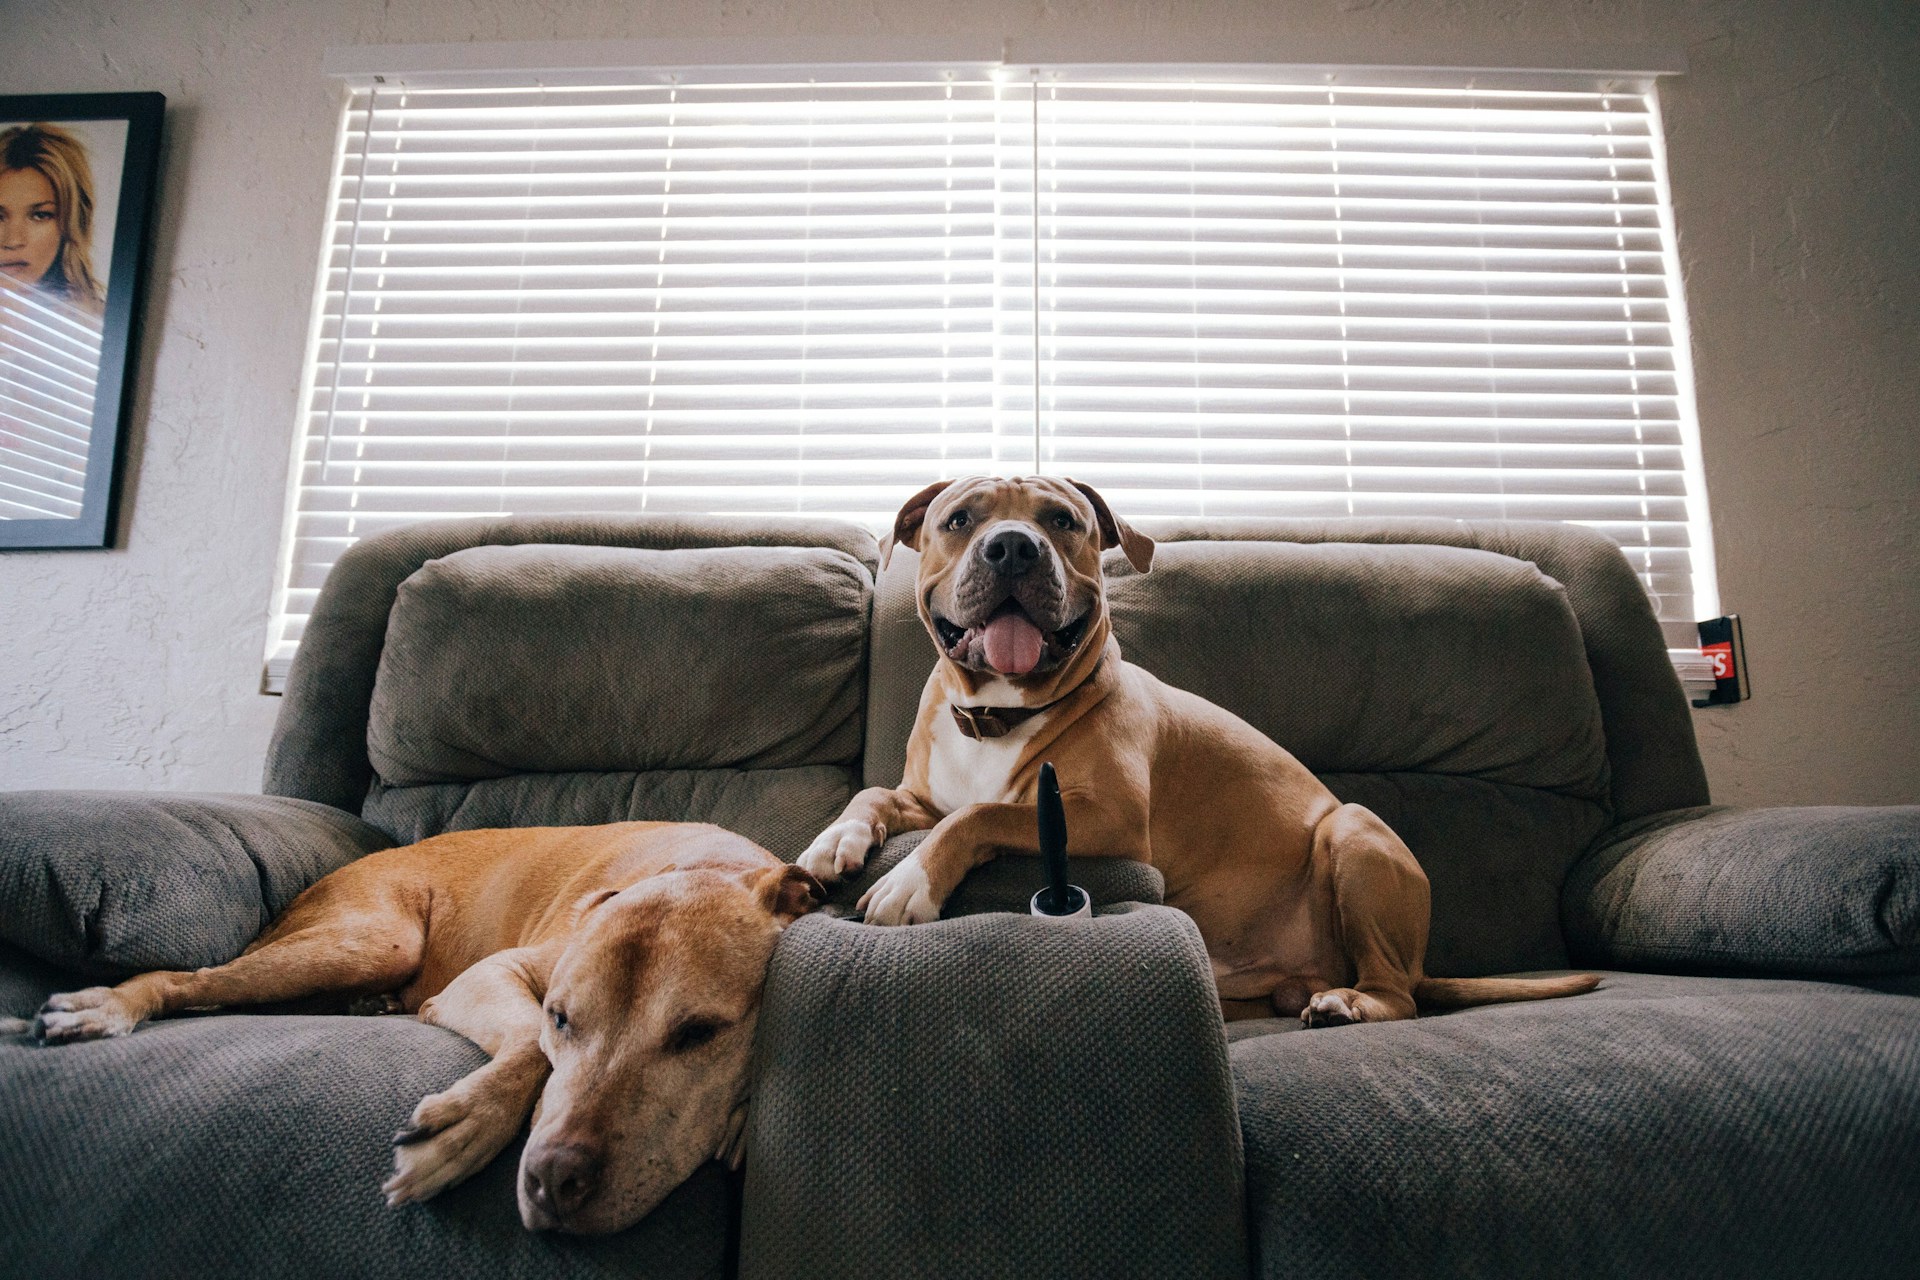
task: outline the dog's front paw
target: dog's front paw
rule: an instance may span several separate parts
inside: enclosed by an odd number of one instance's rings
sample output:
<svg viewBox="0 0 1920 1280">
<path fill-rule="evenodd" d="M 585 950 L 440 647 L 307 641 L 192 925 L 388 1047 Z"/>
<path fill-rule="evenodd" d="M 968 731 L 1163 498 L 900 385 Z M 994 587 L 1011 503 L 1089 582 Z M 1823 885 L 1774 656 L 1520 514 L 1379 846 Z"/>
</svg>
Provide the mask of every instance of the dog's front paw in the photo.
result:
<svg viewBox="0 0 1920 1280">
<path fill-rule="evenodd" d="M 51 995 L 45 1002 L 33 1022 L 33 1033 L 43 1044 L 61 1044 L 126 1035 L 137 1027 L 141 1019 L 112 988 L 96 987 L 75 992 Z"/>
<path fill-rule="evenodd" d="M 872 885 L 858 903 L 868 925 L 897 925 L 926 923 L 939 919 L 940 903 L 935 900 L 929 879 L 918 859 L 910 856 Z"/>
<path fill-rule="evenodd" d="M 426 1200 L 484 1168 L 505 1146 L 518 1130 L 518 1119 L 472 1095 L 474 1091 L 458 1084 L 443 1093 L 427 1096 L 418 1104 L 406 1125 L 394 1135 L 394 1172 L 381 1187 L 389 1207 Z"/>
<path fill-rule="evenodd" d="M 849 819 L 834 823 L 818 835 L 796 863 L 823 884 L 831 883 L 861 870 L 872 847 L 884 840 L 884 831 L 864 820 Z"/>
</svg>

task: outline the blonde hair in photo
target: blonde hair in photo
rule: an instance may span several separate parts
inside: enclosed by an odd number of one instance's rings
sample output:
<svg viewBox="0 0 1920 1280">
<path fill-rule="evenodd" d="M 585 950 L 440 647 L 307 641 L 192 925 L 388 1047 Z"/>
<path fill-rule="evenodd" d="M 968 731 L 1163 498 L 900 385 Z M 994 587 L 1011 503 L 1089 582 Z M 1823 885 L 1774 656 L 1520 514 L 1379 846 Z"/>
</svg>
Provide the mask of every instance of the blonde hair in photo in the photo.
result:
<svg viewBox="0 0 1920 1280">
<path fill-rule="evenodd" d="M 39 286 L 73 303 L 96 312 L 104 306 L 104 292 L 92 267 L 91 253 L 95 208 L 93 177 L 85 146 L 68 131 L 49 123 L 33 123 L 0 130 L 0 170 L 35 170 L 45 177 L 55 192 L 61 243 L 56 259 Z"/>
</svg>

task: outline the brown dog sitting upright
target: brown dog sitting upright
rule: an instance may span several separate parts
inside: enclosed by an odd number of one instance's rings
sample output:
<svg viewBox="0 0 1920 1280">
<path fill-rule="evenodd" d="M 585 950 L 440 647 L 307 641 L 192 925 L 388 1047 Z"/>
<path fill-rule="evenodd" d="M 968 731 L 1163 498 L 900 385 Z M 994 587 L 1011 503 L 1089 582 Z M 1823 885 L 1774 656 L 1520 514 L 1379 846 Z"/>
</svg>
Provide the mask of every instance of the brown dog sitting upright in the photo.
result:
<svg viewBox="0 0 1920 1280">
<path fill-rule="evenodd" d="M 746 1068 L 767 964 L 781 929 L 824 897 L 817 882 L 741 836 L 707 825 L 632 822 L 597 827 L 467 831 L 368 855 L 311 885 L 238 960 L 195 972 L 160 972 L 48 999 L 35 1024 L 42 1041 L 57 1044 L 129 1033 L 144 1020 L 187 1009 L 273 1002 L 326 992 L 396 994 L 402 1008 L 478 1043 L 493 1059 L 443 1092 L 423 1099 L 395 1140 L 395 1171 L 384 1187 L 390 1204 L 427 1199 L 485 1167 L 541 1105 L 516 1180 L 525 1225 L 591 1234 L 618 1230 L 637 1221 L 709 1158 L 737 1161 L 744 1120 Z"/>
<path fill-rule="evenodd" d="M 1310 1027 L 1410 1018 L 1417 1010 L 1578 994 L 1598 985 L 1591 975 L 1541 980 L 1428 978 L 1422 970 L 1429 925 L 1429 882 L 1405 844 L 1372 811 L 1339 801 L 1294 757 L 1236 716 L 1123 661 L 1109 628 L 1099 553 L 1117 546 L 1141 572 L 1150 565 L 1154 544 L 1114 516 L 1094 489 L 1059 478 L 973 479 L 933 484 L 908 502 L 897 517 L 892 541 L 919 550 L 918 611 L 942 655 L 923 693 L 900 787 L 863 790 L 798 861 L 823 882 L 855 872 L 887 834 L 932 828 L 922 845 L 868 889 L 861 901 L 869 924 L 930 922 L 968 871 L 1002 851 L 1036 851 L 1035 794 L 1042 760 L 1058 767 L 1073 855 L 1137 858 L 1163 871 L 1167 902 L 1193 917 L 1206 943 L 1226 1016 L 1299 1015 Z"/>
</svg>

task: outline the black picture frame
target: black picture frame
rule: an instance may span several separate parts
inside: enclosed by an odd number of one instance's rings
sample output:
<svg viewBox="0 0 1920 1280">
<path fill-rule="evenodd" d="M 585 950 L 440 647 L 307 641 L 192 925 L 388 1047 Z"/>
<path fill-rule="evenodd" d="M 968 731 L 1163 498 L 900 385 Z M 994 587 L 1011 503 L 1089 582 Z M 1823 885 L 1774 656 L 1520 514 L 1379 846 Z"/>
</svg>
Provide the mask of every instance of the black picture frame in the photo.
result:
<svg viewBox="0 0 1920 1280">
<path fill-rule="evenodd" d="M 107 264 L 103 297 L 73 303 L 71 291 L 50 291 L 44 282 L 0 282 L 0 478 L 15 485 L 0 524 L 0 549 L 95 549 L 113 546 L 132 385 L 131 369 L 143 301 L 165 100 L 159 92 L 0 96 L 0 136 L 17 124 L 76 125 L 68 137 L 105 136 L 101 127 L 124 121 L 125 133 L 109 244 L 92 243 L 91 262 Z M 34 269 L 28 250 L 0 245 L 0 271 L 19 277 Z M 98 358 L 90 405 L 82 395 L 95 324 L 98 328 Z M 90 192 L 98 190 L 105 163 L 88 155 Z M 62 431 L 86 422 L 83 465 L 75 462 L 82 438 Z M 14 172 L 0 154 L 0 180 Z M 93 224 L 98 228 L 107 201 L 99 201 Z"/>
</svg>

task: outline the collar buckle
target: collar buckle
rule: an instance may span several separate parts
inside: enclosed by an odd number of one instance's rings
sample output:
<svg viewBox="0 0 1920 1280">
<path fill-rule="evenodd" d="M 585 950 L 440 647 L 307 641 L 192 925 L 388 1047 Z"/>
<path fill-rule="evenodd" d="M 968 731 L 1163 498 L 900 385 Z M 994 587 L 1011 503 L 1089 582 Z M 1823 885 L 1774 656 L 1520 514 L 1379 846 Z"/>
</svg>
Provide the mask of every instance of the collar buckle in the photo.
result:
<svg viewBox="0 0 1920 1280">
<path fill-rule="evenodd" d="M 1005 736 L 1011 727 L 1000 713 L 1002 709 L 988 706 L 966 707 L 950 703 L 950 709 L 961 732 L 971 739 L 978 740 Z"/>
</svg>

